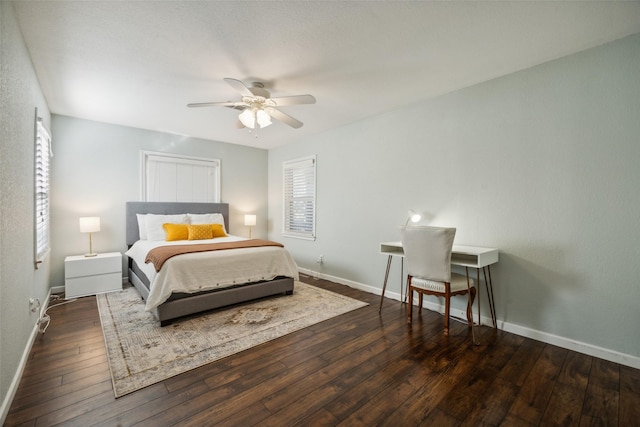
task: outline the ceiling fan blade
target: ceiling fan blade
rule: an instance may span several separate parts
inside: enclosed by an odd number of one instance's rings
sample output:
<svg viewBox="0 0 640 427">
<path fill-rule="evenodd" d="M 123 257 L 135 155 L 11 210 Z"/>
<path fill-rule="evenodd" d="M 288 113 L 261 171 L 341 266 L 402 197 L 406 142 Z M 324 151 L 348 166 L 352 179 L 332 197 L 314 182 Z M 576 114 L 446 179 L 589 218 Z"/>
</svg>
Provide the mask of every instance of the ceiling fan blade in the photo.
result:
<svg viewBox="0 0 640 427">
<path fill-rule="evenodd" d="M 197 103 L 193 103 L 187 104 L 187 107 L 191 108 L 198 107 L 221 106 L 226 107 L 232 107 L 245 106 L 245 103 L 241 102 L 237 102 L 227 101 L 225 102 L 215 102 Z"/>
<path fill-rule="evenodd" d="M 253 93 L 244 85 L 244 83 L 238 80 L 230 78 L 224 78 L 225 83 L 226 82 L 237 91 L 244 97 L 254 97 Z"/>
<path fill-rule="evenodd" d="M 271 117 L 276 119 L 296 129 L 302 127 L 303 123 L 292 117 L 274 108 L 266 108 L 265 110 Z"/>
<path fill-rule="evenodd" d="M 317 100 L 311 95 L 301 95 L 272 98 L 271 99 L 275 104 L 276 107 L 292 105 L 309 104 L 314 104 Z"/>
<path fill-rule="evenodd" d="M 246 103 L 242 102 L 238 102 L 233 105 L 229 105 L 225 107 L 236 110 L 241 111 L 242 111 L 249 107 L 248 106 Z"/>
</svg>

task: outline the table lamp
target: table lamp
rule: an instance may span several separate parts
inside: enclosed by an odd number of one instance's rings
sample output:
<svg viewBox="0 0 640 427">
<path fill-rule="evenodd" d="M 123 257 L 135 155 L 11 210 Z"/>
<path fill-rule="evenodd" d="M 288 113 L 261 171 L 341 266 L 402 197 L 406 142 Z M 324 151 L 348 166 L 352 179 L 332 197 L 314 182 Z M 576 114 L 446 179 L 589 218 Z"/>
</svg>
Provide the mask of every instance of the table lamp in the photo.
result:
<svg viewBox="0 0 640 427">
<path fill-rule="evenodd" d="M 256 226 L 256 215 L 246 214 L 244 218 L 244 224 L 245 226 L 249 226 L 249 238 L 253 237 L 252 236 L 252 226 Z"/>
<path fill-rule="evenodd" d="M 89 239 L 90 249 L 89 253 L 83 255 L 86 257 L 94 257 L 98 255 L 92 251 L 92 233 L 100 231 L 100 217 L 79 217 L 79 224 L 80 232 L 85 233 L 89 233 Z"/>
</svg>

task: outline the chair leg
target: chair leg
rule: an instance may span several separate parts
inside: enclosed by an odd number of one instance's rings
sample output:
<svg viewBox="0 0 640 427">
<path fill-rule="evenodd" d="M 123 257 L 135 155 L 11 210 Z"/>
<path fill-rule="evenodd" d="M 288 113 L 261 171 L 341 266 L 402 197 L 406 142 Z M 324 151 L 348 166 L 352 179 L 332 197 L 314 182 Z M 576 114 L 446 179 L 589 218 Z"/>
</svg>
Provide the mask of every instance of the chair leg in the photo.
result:
<svg viewBox="0 0 640 427">
<path fill-rule="evenodd" d="M 468 316 L 470 320 L 470 324 L 472 337 L 472 341 L 476 346 L 481 345 L 475 331 L 474 322 L 473 324 L 472 306 L 471 301 L 468 305 Z M 471 287 L 470 282 L 468 271 L 468 267 L 465 267 L 466 276 L 467 280 L 467 290 L 469 294 L 470 301 L 472 297 L 475 297 L 475 287 L 473 288 Z M 480 300 L 479 298 L 478 306 L 480 306 Z M 479 317 L 479 326 L 480 324 L 480 315 Z M 480 285 L 478 279 L 478 287 Z"/>
<path fill-rule="evenodd" d="M 449 325 L 450 299 L 450 295 L 447 293 L 445 296 L 445 303 L 444 324 L 444 335 L 447 336 L 449 335 Z"/>
<path fill-rule="evenodd" d="M 406 323 L 411 324 L 412 320 L 412 316 L 413 298 L 413 288 L 411 285 L 410 280 L 407 292 L 408 298 L 408 319 Z"/>
<path fill-rule="evenodd" d="M 422 314 L 421 313 L 421 309 L 423 308 L 423 294 L 420 292 L 418 292 L 419 298 L 418 296 L 419 301 L 418 308 L 418 313 Z"/>
</svg>

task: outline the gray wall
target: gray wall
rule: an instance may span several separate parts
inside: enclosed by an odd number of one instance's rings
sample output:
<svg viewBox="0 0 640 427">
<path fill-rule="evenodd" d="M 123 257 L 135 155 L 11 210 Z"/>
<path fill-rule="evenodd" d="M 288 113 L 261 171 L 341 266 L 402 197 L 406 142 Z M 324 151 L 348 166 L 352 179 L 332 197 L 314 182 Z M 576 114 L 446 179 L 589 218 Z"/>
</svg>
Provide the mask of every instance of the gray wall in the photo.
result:
<svg viewBox="0 0 640 427">
<path fill-rule="evenodd" d="M 332 131 L 269 152 L 269 238 L 283 240 L 301 267 L 373 288 L 381 288 L 387 259 L 378 253 L 380 241 L 399 240 L 399 226 L 406 221 L 408 208 L 430 214 L 429 224 L 457 227 L 456 243 L 500 248 L 500 261 L 493 270 L 498 319 L 509 329 L 551 341 L 557 336 L 565 343 L 573 339 L 594 349 L 602 348 L 635 356 L 634 363 L 640 362 L 640 262 L 640 166 L 640 34 L 628 38 Z M 317 153 L 317 241 L 306 241 L 282 237 L 282 196 L 281 165 L 284 160 Z M 391 271 L 391 291 L 399 292 L 399 261 Z M 324 254 L 324 265 L 315 264 L 319 255 Z"/>
<path fill-rule="evenodd" d="M 93 234 L 93 250 L 99 252 L 126 251 L 124 220 L 125 214 L 125 202 L 140 200 L 140 152 L 143 150 L 221 159 L 221 201 L 230 204 L 230 233 L 248 237 L 248 228 L 243 225 L 244 213 L 256 213 L 257 225 L 252 232 L 255 237 L 266 237 L 267 211 L 267 151 L 260 149 L 176 135 L 90 121 L 65 116 L 53 115 L 54 154 L 51 177 L 52 195 L 52 250 L 51 285 L 64 286 L 64 258 L 69 255 L 76 255 L 88 252 L 88 235 L 79 233 L 78 218 L 82 216 L 99 216 L 101 220 L 101 232 Z"/>
<path fill-rule="evenodd" d="M 28 53 L 18 27 L 12 4 L 2 1 L 0 7 L 0 133 L 0 380 L 0 425 L 9 401 L 8 391 L 19 369 L 22 357 L 29 348 L 39 314 L 30 312 L 28 298 L 38 298 L 44 305 L 49 290 L 48 277 L 50 263 L 48 258 L 37 271 L 34 267 L 34 153 L 35 139 L 34 130 L 35 108 L 37 107 L 47 126 L 50 120 L 49 112 Z"/>
</svg>

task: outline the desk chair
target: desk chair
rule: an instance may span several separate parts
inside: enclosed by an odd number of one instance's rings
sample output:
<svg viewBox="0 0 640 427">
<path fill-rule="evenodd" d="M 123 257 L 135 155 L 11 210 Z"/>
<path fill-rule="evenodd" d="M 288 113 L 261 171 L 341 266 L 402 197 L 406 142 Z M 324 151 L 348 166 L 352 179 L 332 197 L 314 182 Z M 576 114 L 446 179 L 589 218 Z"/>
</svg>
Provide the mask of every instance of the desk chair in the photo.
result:
<svg viewBox="0 0 640 427">
<path fill-rule="evenodd" d="M 472 329 L 472 339 L 476 343 L 474 327 L 472 317 L 472 305 L 475 298 L 476 290 L 473 279 L 463 275 L 451 273 L 451 255 L 456 228 L 448 228 L 424 226 L 410 226 L 402 228 L 402 242 L 407 266 L 408 282 L 408 324 L 412 322 L 413 291 L 418 292 L 419 300 L 418 307 L 422 308 L 423 295 L 433 295 L 445 298 L 444 329 L 444 335 L 449 336 L 449 322 L 450 296 L 468 294 L 467 317 L 469 324 Z"/>
</svg>

